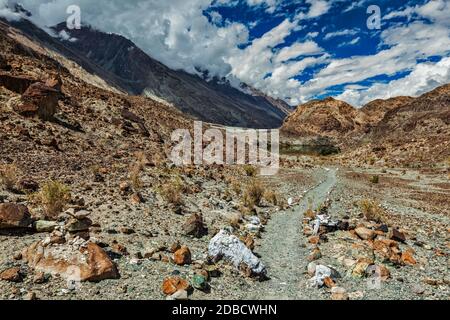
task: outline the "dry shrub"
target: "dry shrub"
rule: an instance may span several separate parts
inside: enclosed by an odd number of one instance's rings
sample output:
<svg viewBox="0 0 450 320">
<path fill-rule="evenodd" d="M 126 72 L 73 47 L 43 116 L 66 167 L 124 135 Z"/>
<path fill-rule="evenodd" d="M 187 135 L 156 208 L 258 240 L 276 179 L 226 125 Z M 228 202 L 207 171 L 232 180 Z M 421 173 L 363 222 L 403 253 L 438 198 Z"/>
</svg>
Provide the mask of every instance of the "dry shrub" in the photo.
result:
<svg viewBox="0 0 450 320">
<path fill-rule="evenodd" d="M 304 216 L 307 218 L 314 219 L 316 218 L 316 214 L 310 207 L 305 213 Z"/>
<path fill-rule="evenodd" d="M 182 196 L 186 189 L 181 178 L 179 177 L 175 177 L 177 178 L 172 178 L 171 180 L 164 184 L 160 187 L 160 193 L 166 201 L 176 206 L 182 205 L 183 203 L 183 198 Z"/>
<path fill-rule="evenodd" d="M 231 182 L 230 187 L 233 192 L 237 195 L 240 195 L 242 192 L 241 184 L 237 181 L 235 180 Z"/>
<path fill-rule="evenodd" d="M 38 205 L 42 206 L 47 217 L 52 218 L 56 218 L 65 208 L 68 203 L 71 199 L 70 189 L 65 185 L 57 181 L 47 181 L 42 187 L 40 191 L 30 196 L 30 201 Z"/>
<path fill-rule="evenodd" d="M 272 190 L 268 190 L 264 192 L 264 199 L 269 203 L 275 206 L 277 206 L 281 208 L 283 208 L 287 203 L 286 199 L 283 197 L 278 193 Z"/>
<path fill-rule="evenodd" d="M 250 177 L 255 177 L 257 174 L 257 168 L 253 167 L 255 166 L 249 165 L 245 165 L 243 168 L 246 175 Z"/>
<path fill-rule="evenodd" d="M 379 176 L 375 175 L 373 176 L 368 180 L 373 184 L 378 184 L 379 182 Z"/>
<path fill-rule="evenodd" d="M 379 223 L 383 222 L 385 219 L 385 213 L 383 209 L 377 201 L 366 199 L 364 199 L 359 202 L 359 206 L 362 213 L 366 220 L 371 221 L 373 221 Z"/>
<path fill-rule="evenodd" d="M 14 190 L 14 189 L 17 185 L 17 183 L 19 179 L 20 172 L 18 168 L 13 164 L 3 164 L 5 165 L 0 165 L 0 181 L 3 186 L 8 190 Z"/>
<path fill-rule="evenodd" d="M 147 158 L 143 152 L 138 152 L 136 153 L 135 154 L 135 161 L 131 166 L 129 170 L 129 177 L 133 190 L 136 192 L 143 188 L 143 183 L 141 179 L 141 173 L 148 162 Z"/>
<path fill-rule="evenodd" d="M 253 208 L 254 206 L 258 206 L 263 198 L 265 191 L 265 189 L 261 182 L 255 179 L 249 182 L 244 191 L 243 196 L 243 205 L 249 208 Z"/>
</svg>

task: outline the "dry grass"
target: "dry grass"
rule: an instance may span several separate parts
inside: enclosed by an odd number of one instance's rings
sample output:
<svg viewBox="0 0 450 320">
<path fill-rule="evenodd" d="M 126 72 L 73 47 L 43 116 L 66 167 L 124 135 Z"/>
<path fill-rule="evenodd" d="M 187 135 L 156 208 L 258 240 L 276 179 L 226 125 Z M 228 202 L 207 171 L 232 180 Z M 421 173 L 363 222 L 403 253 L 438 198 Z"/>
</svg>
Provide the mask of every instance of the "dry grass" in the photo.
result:
<svg viewBox="0 0 450 320">
<path fill-rule="evenodd" d="M 6 164 L 4 165 L 0 165 L 0 181 L 3 186 L 8 190 L 14 190 L 14 189 L 17 185 L 18 179 L 19 181 L 20 172 L 18 168 L 13 164 Z"/>
<path fill-rule="evenodd" d="M 359 202 L 359 207 L 362 212 L 362 213 L 366 220 L 371 221 L 373 221 L 379 223 L 384 222 L 386 214 L 385 213 L 383 209 L 377 201 L 366 199 L 364 199 Z"/>
<path fill-rule="evenodd" d="M 243 168 L 246 175 L 250 177 L 255 177 L 257 174 L 257 168 L 251 165 L 245 165 Z"/>
<path fill-rule="evenodd" d="M 66 207 L 66 206 L 71 199 L 70 189 L 65 185 L 57 181 L 49 181 L 43 185 L 40 191 L 30 196 L 30 201 L 34 203 L 43 207 L 45 215 L 49 218 L 56 218 Z"/>
<path fill-rule="evenodd" d="M 261 182 L 255 179 L 253 179 L 247 184 L 246 188 L 243 193 L 242 201 L 244 205 L 248 208 L 254 208 L 255 206 L 259 206 L 260 203 L 263 198 L 265 191 L 265 189 Z"/>
<path fill-rule="evenodd" d="M 186 190 L 186 189 L 181 178 L 180 177 L 176 177 L 174 178 L 173 178 L 169 181 L 161 186 L 159 192 L 162 196 L 167 202 L 176 206 L 182 205 L 183 203 L 183 194 Z"/>
<path fill-rule="evenodd" d="M 283 197 L 278 193 L 272 190 L 266 190 L 263 196 L 266 201 L 271 204 L 278 207 L 283 208 L 287 203 L 286 199 Z"/>
<path fill-rule="evenodd" d="M 132 187 L 134 191 L 135 192 L 139 192 L 143 187 L 143 183 L 141 179 L 141 174 L 148 161 L 144 153 L 142 152 L 137 152 L 135 155 L 135 161 L 130 167 L 128 176 Z"/>
<path fill-rule="evenodd" d="M 379 182 L 379 176 L 373 175 L 375 176 L 373 176 L 368 180 L 373 184 L 378 184 Z"/>
</svg>

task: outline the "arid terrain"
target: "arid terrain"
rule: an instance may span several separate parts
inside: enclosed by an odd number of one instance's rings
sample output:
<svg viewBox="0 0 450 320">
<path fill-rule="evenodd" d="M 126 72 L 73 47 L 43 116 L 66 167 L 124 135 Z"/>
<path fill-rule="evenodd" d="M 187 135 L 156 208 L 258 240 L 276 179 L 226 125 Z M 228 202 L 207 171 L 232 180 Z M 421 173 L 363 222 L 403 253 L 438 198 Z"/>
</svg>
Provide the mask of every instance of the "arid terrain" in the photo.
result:
<svg viewBox="0 0 450 320">
<path fill-rule="evenodd" d="M 175 167 L 169 159 L 172 131 L 181 128 L 192 129 L 193 118 L 184 114 L 170 103 L 149 97 L 129 95 L 96 73 L 88 71 L 56 49 L 28 36 L 4 22 L 0 24 L 0 299 L 119 299 L 331 299 L 336 300 L 385 299 L 450 299 L 449 253 L 450 247 L 450 105 L 449 84 L 420 97 L 374 102 L 360 110 L 331 98 L 300 106 L 286 119 L 282 128 L 283 140 L 288 146 L 282 155 L 280 172 L 273 176 L 259 176 L 257 167 L 217 165 Z"/>
</svg>

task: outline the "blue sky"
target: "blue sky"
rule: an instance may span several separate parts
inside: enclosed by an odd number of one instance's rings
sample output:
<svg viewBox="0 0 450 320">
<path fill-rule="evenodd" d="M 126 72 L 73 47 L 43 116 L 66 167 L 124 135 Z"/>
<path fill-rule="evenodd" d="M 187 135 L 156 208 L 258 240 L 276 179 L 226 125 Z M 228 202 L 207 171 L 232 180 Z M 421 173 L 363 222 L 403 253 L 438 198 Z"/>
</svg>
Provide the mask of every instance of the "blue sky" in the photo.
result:
<svg viewBox="0 0 450 320">
<path fill-rule="evenodd" d="M 333 96 L 357 106 L 361 106 L 374 99 L 405 95 L 417 96 L 450 81 L 450 0 L 359 0 L 355 1 L 335 0 L 134 0 L 127 1 L 114 0 L 22 0 L 23 5 L 33 13 L 33 21 L 43 27 L 53 25 L 67 19 L 66 7 L 73 4 L 81 6 L 82 22 L 104 31 L 117 33 L 128 37 L 151 56 L 172 68 L 197 73 L 201 70 L 208 70 L 211 76 L 224 77 L 237 87 L 242 81 L 274 97 L 283 99 L 294 105 L 318 98 Z M 369 5 L 376 5 L 380 10 L 381 24 L 379 29 L 369 29 L 366 22 L 370 16 L 367 12 Z M 13 0 L 0 0 L 0 15 L 6 13 L 1 8 Z"/>
</svg>

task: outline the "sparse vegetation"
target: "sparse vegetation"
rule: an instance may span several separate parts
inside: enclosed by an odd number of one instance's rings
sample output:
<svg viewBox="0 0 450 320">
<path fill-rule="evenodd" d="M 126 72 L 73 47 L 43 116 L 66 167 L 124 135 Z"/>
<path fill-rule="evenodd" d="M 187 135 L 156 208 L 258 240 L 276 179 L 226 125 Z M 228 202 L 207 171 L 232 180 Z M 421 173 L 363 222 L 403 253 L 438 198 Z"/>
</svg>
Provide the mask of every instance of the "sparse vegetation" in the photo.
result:
<svg viewBox="0 0 450 320">
<path fill-rule="evenodd" d="M 244 168 L 245 174 L 250 177 L 255 177 L 257 174 L 257 168 L 251 165 L 245 165 Z"/>
<path fill-rule="evenodd" d="M 146 165 L 147 161 L 145 154 L 141 152 L 139 152 L 135 154 L 135 156 L 136 161 L 131 165 L 129 172 L 129 178 L 134 192 L 139 192 L 139 190 L 143 188 L 143 183 L 141 179 L 141 173 Z"/>
<path fill-rule="evenodd" d="M 47 217 L 51 218 L 55 218 L 65 209 L 67 204 L 71 199 L 71 195 L 69 187 L 57 181 L 49 181 L 43 185 L 40 191 L 30 196 L 30 201 L 38 205 L 42 206 L 43 210 Z"/>
<path fill-rule="evenodd" d="M 173 205 L 178 206 L 182 205 L 183 203 L 183 194 L 186 190 L 186 189 L 181 178 L 179 177 L 175 177 L 170 180 L 166 183 L 162 185 L 159 191 L 160 193 L 166 201 Z"/>
<path fill-rule="evenodd" d="M 379 223 L 383 222 L 385 219 L 385 213 L 379 203 L 373 200 L 365 199 L 364 199 L 359 202 L 359 207 L 365 219 L 369 221 L 373 221 Z"/>
<path fill-rule="evenodd" d="M 20 172 L 16 165 L 12 164 L 6 164 L 4 165 L 0 165 L 0 181 L 3 186 L 8 190 L 13 190 L 16 186 L 19 178 Z"/>
<path fill-rule="evenodd" d="M 265 192 L 265 188 L 259 180 L 254 179 L 249 182 L 244 191 L 242 200 L 245 207 L 252 208 L 259 205 L 260 204 Z"/>
<path fill-rule="evenodd" d="M 286 201 L 280 194 L 272 190 L 266 190 L 263 196 L 266 201 L 271 204 L 275 206 L 282 207 L 285 205 Z"/>
<path fill-rule="evenodd" d="M 375 175 L 373 176 L 368 180 L 373 184 L 378 184 L 379 182 L 379 176 Z"/>
</svg>

